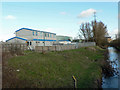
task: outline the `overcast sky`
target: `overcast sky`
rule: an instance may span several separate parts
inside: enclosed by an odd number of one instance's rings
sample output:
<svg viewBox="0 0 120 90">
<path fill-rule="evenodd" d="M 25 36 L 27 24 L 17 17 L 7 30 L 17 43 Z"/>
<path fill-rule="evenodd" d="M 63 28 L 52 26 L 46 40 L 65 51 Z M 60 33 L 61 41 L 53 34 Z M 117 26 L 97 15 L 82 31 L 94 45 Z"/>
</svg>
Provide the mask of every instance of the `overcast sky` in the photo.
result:
<svg viewBox="0 0 120 90">
<path fill-rule="evenodd" d="M 96 13 L 97 19 L 98 21 L 102 21 L 107 26 L 109 34 L 113 37 L 118 31 L 118 3 L 116 2 L 3 2 L 2 5 L 2 31 L 0 34 L 0 40 L 2 40 L 4 41 L 10 38 L 15 36 L 14 33 L 17 30 L 24 27 L 25 28 L 35 29 L 45 31 L 56 33 L 58 35 L 66 35 L 74 37 L 72 38 L 76 37 L 81 23 L 84 22 L 89 22 L 93 20 L 93 12 L 98 12 Z"/>
</svg>

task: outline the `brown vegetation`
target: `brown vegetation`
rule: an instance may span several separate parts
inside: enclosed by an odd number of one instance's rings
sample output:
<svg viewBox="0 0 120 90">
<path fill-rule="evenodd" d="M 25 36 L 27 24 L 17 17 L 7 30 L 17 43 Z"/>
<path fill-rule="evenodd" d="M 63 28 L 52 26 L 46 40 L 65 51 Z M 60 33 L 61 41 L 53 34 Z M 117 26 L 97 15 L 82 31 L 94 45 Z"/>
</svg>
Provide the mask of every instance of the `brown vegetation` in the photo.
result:
<svg viewBox="0 0 120 90">
<path fill-rule="evenodd" d="M 94 21 L 90 22 L 92 23 L 87 22 L 89 23 L 85 23 L 81 24 L 79 32 L 79 36 L 80 38 L 84 37 L 85 41 L 92 41 L 96 42 L 96 45 L 101 46 L 103 46 L 107 44 L 108 43 L 106 37 L 107 34 L 108 36 L 107 30 L 107 26 L 105 26 L 103 22 L 99 21 L 101 22 L 97 22 L 96 20 Z"/>
<path fill-rule="evenodd" d="M 109 45 L 115 47 L 119 50 L 120 50 L 120 38 L 119 38 L 117 39 L 116 39 L 112 41 L 111 42 Z"/>
<path fill-rule="evenodd" d="M 16 47 L 13 48 L 12 46 L 10 50 L 9 48 L 9 52 L 2 52 L 2 87 L 4 88 L 5 87 L 9 87 L 10 85 L 11 88 L 16 86 L 13 85 L 21 85 L 21 86 L 25 84 L 24 82 L 18 79 L 15 73 L 16 72 L 13 68 L 9 67 L 7 59 L 8 60 L 10 58 L 15 57 L 13 56 L 23 55 L 23 54 L 22 50 Z"/>
<path fill-rule="evenodd" d="M 100 63 L 102 63 L 101 66 L 102 64 L 101 69 L 102 67 L 102 73 L 106 76 L 104 77 L 108 77 L 113 76 L 115 71 L 114 72 L 114 68 L 112 68 L 112 66 L 110 64 L 110 60 L 107 59 L 109 59 L 108 54 L 108 50 L 106 50 L 104 54 L 104 60 Z"/>
</svg>

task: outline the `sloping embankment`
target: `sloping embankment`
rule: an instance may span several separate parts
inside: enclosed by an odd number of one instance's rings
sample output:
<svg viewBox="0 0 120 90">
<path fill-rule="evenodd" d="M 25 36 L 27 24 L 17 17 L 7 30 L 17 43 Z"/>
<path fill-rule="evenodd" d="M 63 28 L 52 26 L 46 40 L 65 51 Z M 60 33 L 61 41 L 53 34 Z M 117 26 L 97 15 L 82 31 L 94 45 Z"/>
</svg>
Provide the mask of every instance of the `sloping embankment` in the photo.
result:
<svg viewBox="0 0 120 90">
<path fill-rule="evenodd" d="M 3 87 L 6 88 L 12 87 L 19 88 L 23 88 L 27 87 L 31 88 L 35 87 L 40 88 L 63 88 L 61 87 L 73 88 L 74 86 L 74 82 L 72 78 L 73 74 L 76 77 L 77 81 L 77 87 L 80 88 L 97 88 L 101 86 L 102 69 L 101 68 L 102 63 L 101 63 L 104 57 L 103 55 L 104 51 L 104 50 L 98 47 L 84 47 L 79 49 L 60 51 L 57 52 L 41 53 L 27 51 L 23 54 L 25 55 L 17 56 L 15 56 L 7 60 L 5 60 L 6 64 L 7 65 L 3 66 Z"/>
</svg>

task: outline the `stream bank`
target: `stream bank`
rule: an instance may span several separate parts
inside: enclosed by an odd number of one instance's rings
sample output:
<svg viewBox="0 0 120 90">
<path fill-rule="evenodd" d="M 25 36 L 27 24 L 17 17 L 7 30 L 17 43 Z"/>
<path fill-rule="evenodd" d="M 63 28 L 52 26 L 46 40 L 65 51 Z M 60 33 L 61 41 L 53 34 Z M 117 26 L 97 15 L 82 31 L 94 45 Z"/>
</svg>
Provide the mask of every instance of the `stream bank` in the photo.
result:
<svg viewBox="0 0 120 90">
<path fill-rule="evenodd" d="M 119 52 L 113 47 L 108 47 L 108 60 L 110 65 L 114 71 L 115 72 L 112 72 L 113 75 L 106 77 L 104 73 L 102 79 L 102 86 L 103 90 L 106 88 L 119 88 L 118 81 L 119 83 L 119 70 L 120 72 L 119 68 L 120 66 L 119 65 L 120 61 L 119 63 L 120 56 L 120 52 Z"/>
</svg>

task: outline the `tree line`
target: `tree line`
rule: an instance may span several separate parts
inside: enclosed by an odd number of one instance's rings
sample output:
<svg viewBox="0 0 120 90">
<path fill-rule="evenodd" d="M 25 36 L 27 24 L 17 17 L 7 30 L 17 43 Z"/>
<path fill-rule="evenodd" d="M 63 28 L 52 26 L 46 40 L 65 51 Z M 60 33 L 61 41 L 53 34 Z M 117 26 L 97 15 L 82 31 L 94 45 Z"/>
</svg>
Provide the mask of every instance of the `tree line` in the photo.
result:
<svg viewBox="0 0 120 90">
<path fill-rule="evenodd" d="M 111 46 L 115 47 L 120 50 L 120 38 L 118 38 L 114 40 L 110 43 L 110 47 Z"/>
<path fill-rule="evenodd" d="M 99 22 L 95 20 L 91 22 L 82 23 L 80 26 L 79 33 L 79 37 L 80 39 L 84 38 L 84 41 L 89 41 L 87 42 L 92 41 L 93 41 L 97 44 L 95 45 L 101 46 L 105 46 L 108 42 L 106 38 L 107 35 L 108 37 L 107 27 L 103 22 L 99 21 Z"/>
</svg>

